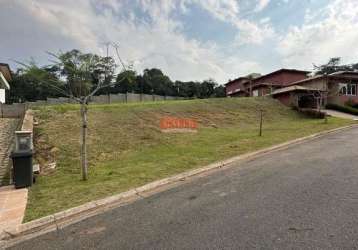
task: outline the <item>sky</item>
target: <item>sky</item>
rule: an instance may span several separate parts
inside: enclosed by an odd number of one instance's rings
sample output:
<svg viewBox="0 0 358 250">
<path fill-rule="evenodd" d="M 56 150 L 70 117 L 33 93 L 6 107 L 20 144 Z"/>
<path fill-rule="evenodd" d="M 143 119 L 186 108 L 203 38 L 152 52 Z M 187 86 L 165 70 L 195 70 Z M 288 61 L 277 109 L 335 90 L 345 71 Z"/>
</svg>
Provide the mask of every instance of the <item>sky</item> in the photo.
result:
<svg viewBox="0 0 358 250">
<path fill-rule="evenodd" d="M 0 62 L 9 63 L 14 70 L 20 65 L 14 61 L 27 62 L 33 59 L 40 65 L 50 64 L 47 51 L 53 52 L 66 51 L 76 48 L 84 52 L 96 53 L 104 56 L 106 52 L 106 43 L 113 42 L 119 45 L 119 53 L 126 64 L 132 64 L 135 70 L 140 74 L 144 68 L 159 68 L 173 80 L 183 81 L 213 79 L 222 84 L 231 79 L 254 72 L 265 74 L 281 68 L 292 68 L 312 71 L 313 64 L 323 64 L 333 57 L 341 57 L 344 63 L 358 62 L 358 0 L 75 0 L 0 0 Z M 110 55 L 115 55 L 112 49 Z"/>
</svg>

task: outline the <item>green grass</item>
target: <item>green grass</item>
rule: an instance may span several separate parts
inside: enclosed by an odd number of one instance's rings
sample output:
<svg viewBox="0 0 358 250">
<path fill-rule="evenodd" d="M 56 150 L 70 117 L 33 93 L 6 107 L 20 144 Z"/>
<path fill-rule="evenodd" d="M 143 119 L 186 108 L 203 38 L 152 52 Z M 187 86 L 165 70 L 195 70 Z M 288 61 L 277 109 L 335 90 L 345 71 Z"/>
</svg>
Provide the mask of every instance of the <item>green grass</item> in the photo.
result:
<svg viewBox="0 0 358 250">
<path fill-rule="evenodd" d="M 177 101 L 137 104 L 91 105 L 89 113 L 89 137 L 88 142 L 90 167 L 88 181 L 81 181 L 79 155 L 80 118 L 77 105 L 65 105 L 41 107 L 35 112 L 40 124 L 36 128 L 36 144 L 40 151 L 56 151 L 57 168 L 54 173 L 39 177 L 35 185 L 30 188 L 28 205 L 26 211 L 25 222 L 97 199 L 112 195 L 152 181 L 205 165 L 209 163 L 321 131 L 347 125 L 354 122 L 336 118 L 329 118 L 327 125 L 321 120 L 307 118 L 269 98 L 224 98 L 220 99 Z M 175 134 L 161 133 L 159 127 L 160 118 L 167 115 L 197 119 L 199 126 L 198 132 Z M 258 137 L 259 109 L 264 109 L 263 136 Z"/>
</svg>

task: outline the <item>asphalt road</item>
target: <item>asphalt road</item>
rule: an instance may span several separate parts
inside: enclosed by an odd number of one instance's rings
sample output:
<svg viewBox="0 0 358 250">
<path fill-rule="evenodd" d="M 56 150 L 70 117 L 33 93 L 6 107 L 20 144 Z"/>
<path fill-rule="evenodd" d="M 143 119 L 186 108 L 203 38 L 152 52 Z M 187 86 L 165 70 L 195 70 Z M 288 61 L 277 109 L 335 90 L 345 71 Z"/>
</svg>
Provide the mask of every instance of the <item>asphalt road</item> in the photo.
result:
<svg viewBox="0 0 358 250">
<path fill-rule="evenodd" d="M 358 129 L 351 129 L 339 133 L 294 146 L 286 150 L 274 152 L 232 168 L 215 173 L 136 202 L 130 205 L 118 208 L 67 227 L 61 231 L 49 233 L 16 246 L 11 249 L 227 249 L 358 249 Z"/>
</svg>

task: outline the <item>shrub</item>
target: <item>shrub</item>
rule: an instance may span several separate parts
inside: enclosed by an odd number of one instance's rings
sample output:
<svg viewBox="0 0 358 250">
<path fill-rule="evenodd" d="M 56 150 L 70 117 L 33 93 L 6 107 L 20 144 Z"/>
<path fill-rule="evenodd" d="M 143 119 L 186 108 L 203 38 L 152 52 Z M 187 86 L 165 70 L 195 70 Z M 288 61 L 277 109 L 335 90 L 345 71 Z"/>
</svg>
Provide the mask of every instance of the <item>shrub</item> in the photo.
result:
<svg viewBox="0 0 358 250">
<path fill-rule="evenodd" d="M 354 99 L 350 98 L 349 98 L 347 102 L 346 101 L 344 106 L 348 106 L 353 108 L 358 109 L 358 103 L 352 100 Z"/>
<path fill-rule="evenodd" d="M 326 107 L 327 109 L 331 109 L 354 115 L 358 115 L 358 109 L 353 107 L 348 106 L 344 106 L 335 104 L 327 104 Z"/>
</svg>

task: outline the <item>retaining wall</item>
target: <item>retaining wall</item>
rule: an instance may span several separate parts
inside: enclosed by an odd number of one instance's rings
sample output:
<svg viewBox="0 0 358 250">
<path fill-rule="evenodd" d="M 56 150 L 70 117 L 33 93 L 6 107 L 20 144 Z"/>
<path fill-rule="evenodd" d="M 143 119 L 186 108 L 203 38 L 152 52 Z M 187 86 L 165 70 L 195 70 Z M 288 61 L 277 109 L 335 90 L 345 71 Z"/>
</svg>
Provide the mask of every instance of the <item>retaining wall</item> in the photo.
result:
<svg viewBox="0 0 358 250">
<path fill-rule="evenodd" d="M 0 118 L 0 186 L 9 184 L 9 180 L 10 176 L 9 172 L 10 168 L 10 159 L 9 157 L 14 144 L 14 137 L 15 137 L 14 133 L 19 126 L 21 122 L 21 120 L 17 118 Z"/>
<path fill-rule="evenodd" d="M 28 104 L 26 103 L 16 103 L 9 105 L 11 104 L 1 104 L 0 102 L 0 118 L 22 118 L 26 111 L 28 107 Z"/>
</svg>

